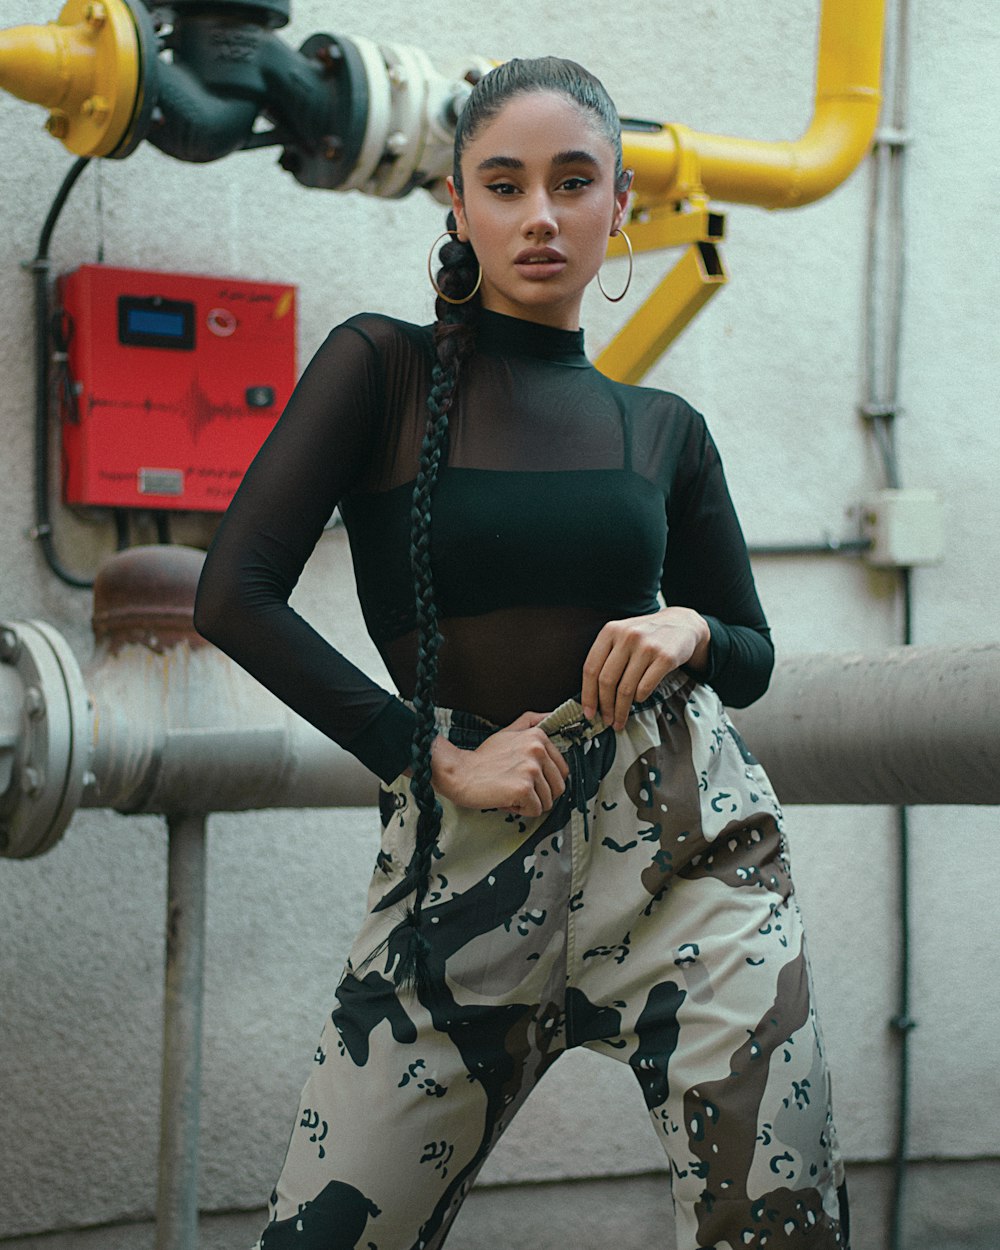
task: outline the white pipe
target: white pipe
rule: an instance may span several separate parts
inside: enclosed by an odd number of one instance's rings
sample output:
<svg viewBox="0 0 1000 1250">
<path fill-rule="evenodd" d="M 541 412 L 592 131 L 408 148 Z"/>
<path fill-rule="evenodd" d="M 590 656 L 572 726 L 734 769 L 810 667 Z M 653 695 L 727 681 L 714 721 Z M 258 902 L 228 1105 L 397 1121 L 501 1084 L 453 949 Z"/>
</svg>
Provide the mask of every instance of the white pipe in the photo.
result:
<svg viewBox="0 0 1000 1250">
<path fill-rule="evenodd" d="M 296 716 L 216 650 L 182 641 L 159 651 L 135 642 L 100 652 L 84 679 L 65 644 L 51 627 L 15 623 L 17 664 L 9 663 L 0 686 L 0 726 L 8 725 L 3 756 L 11 766 L 9 783 L 0 798 L 0 832 L 8 839 L 0 854 L 21 859 L 52 847 L 77 807 L 111 807 L 123 812 L 209 812 L 281 807 L 369 806 L 376 801 L 376 780 L 353 757 Z M 733 717 L 786 803 L 841 804 L 1000 804 L 1000 642 L 949 648 L 892 648 L 873 653 L 809 654 L 790 657 L 778 666 L 768 695 Z"/>
<path fill-rule="evenodd" d="M 790 657 L 777 666 L 770 692 L 758 703 L 732 716 L 767 771 L 784 803 L 833 804 L 1000 804 L 1000 642 L 958 647 L 896 647 L 870 653 L 804 654 Z"/>
<path fill-rule="evenodd" d="M 139 643 L 126 644 L 114 651 L 102 646 L 86 672 L 86 683 L 94 706 L 92 770 L 97 781 L 84 795 L 83 807 L 111 807 L 121 812 L 228 811 L 282 807 L 369 806 L 377 801 L 377 780 L 358 761 L 288 709 L 214 647 L 183 641 L 157 652 Z"/>
</svg>

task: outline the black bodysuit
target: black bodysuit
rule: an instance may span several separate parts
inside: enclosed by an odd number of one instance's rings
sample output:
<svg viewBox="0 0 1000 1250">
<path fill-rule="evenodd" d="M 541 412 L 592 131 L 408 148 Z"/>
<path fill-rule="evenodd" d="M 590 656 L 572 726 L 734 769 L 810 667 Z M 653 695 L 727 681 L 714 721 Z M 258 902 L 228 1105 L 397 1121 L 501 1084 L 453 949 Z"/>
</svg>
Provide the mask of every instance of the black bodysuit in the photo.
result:
<svg viewBox="0 0 1000 1250">
<path fill-rule="evenodd" d="M 437 701 L 505 725 L 527 709 L 544 712 L 579 693 L 584 658 L 605 621 L 657 611 L 657 596 L 705 615 L 711 630 L 709 669 L 702 676 L 730 706 L 744 706 L 764 693 L 774 659 L 770 639 L 716 448 L 700 415 L 676 395 L 612 382 L 594 368 L 583 353 L 583 334 L 483 311 L 477 331 L 477 352 L 463 364 L 449 422 L 449 446 L 433 501 L 432 561 L 442 634 Z M 414 593 L 409 553 L 410 501 L 422 441 L 433 358 L 432 329 L 366 313 L 336 328 L 310 363 L 281 419 L 247 473 L 210 549 L 196 607 L 197 628 L 281 698 L 388 782 L 409 765 L 413 712 L 359 670 L 288 606 L 288 598 L 333 509 L 339 505 L 349 533 L 360 602 L 369 631 L 402 695 L 412 695 L 415 663 Z"/>
</svg>

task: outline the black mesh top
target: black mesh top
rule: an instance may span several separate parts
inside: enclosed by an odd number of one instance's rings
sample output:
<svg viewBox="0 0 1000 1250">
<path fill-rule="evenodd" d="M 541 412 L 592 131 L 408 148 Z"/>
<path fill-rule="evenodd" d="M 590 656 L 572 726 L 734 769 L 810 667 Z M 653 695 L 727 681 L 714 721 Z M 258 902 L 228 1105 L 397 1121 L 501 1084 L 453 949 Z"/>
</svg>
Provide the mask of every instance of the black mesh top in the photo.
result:
<svg viewBox="0 0 1000 1250">
<path fill-rule="evenodd" d="M 744 706 L 764 693 L 774 653 L 717 451 L 701 416 L 677 395 L 611 382 L 583 354 L 583 334 L 483 311 L 477 331 L 477 352 L 463 364 L 449 423 L 449 447 L 433 501 L 432 561 L 443 636 L 437 702 L 507 724 L 526 709 L 543 712 L 580 693 L 583 660 L 603 623 L 657 610 L 660 590 L 666 604 L 691 607 L 707 617 L 711 633 L 709 672 L 702 675 L 730 706 Z M 409 556 L 409 507 L 423 433 L 433 357 L 432 329 L 366 313 L 336 327 L 304 373 L 284 413 L 245 476 L 209 551 L 196 605 L 196 627 L 292 707 L 388 781 L 408 766 L 414 713 L 331 646 L 288 605 L 288 598 L 326 523 L 338 503 L 348 529 L 360 602 L 369 632 L 402 696 L 412 696 L 415 670 L 415 611 Z"/>
</svg>

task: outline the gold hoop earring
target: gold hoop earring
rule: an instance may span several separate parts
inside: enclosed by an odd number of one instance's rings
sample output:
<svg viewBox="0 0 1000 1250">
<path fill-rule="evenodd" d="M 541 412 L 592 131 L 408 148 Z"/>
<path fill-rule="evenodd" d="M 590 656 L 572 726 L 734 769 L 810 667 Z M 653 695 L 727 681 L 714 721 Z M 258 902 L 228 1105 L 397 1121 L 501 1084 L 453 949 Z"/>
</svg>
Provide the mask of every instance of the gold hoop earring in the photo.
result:
<svg viewBox="0 0 1000 1250">
<path fill-rule="evenodd" d="M 628 291 L 632 280 L 633 272 L 633 250 L 631 242 L 626 232 L 622 228 L 618 228 L 611 234 L 612 239 L 616 235 L 621 235 L 625 242 L 628 254 L 629 266 L 627 280 L 621 293 L 616 296 L 609 295 L 603 287 L 599 270 L 597 276 L 597 282 L 603 296 L 610 302 L 620 302 Z"/>
<path fill-rule="evenodd" d="M 453 305 L 461 305 L 467 303 L 475 296 L 479 289 L 482 281 L 483 273 L 481 263 L 479 267 L 479 271 L 476 283 L 468 295 L 460 299 L 453 298 L 443 293 L 435 280 L 432 268 L 432 260 L 434 251 L 441 239 L 445 237 L 454 235 L 457 239 L 458 235 L 457 231 L 446 230 L 435 239 L 431 246 L 427 262 L 428 276 L 432 286 L 438 296 L 447 303 Z"/>
</svg>

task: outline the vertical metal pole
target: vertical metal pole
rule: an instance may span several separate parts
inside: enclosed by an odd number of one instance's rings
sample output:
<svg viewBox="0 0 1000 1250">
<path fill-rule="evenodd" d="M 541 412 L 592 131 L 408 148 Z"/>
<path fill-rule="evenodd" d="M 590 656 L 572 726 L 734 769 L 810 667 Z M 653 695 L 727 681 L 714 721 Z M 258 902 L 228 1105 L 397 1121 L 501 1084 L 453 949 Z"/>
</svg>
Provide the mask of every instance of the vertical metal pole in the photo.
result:
<svg viewBox="0 0 1000 1250">
<path fill-rule="evenodd" d="M 202 1015 L 205 926 L 206 818 L 205 814 L 168 816 L 168 886 L 160 1147 L 155 1250 L 197 1250 Z"/>
</svg>

